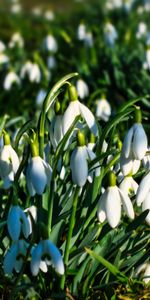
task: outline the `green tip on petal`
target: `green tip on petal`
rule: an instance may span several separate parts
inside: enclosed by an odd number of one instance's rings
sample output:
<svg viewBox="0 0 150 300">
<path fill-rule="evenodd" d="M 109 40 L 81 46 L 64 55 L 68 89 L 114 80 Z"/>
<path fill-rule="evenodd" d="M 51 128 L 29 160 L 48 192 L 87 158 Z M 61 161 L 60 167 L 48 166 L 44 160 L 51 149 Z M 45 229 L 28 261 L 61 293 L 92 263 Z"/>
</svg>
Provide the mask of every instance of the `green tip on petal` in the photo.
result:
<svg viewBox="0 0 150 300">
<path fill-rule="evenodd" d="M 59 114 L 60 112 L 61 106 L 59 101 L 57 100 L 55 103 L 54 109 L 56 114 Z"/>
<path fill-rule="evenodd" d="M 84 134 L 79 131 L 78 130 L 77 136 L 77 140 L 78 146 L 84 146 L 85 144 L 85 138 Z"/>
<path fill-rule="evenodd" d="M 91 143 L 95 143 L 95 137 L 93 133 L 90 133 L 90 138 L 89 142 Z"/>
<path fill-rule="evenodd" d="M 142 113 L 140 107 L 136 106 L 135 111 L 135 123 L 142 123 Z"/>
<path fill-rule="evenodd" d="M 76 101 L 78 98 L 77 90 L 76 90 L 75 86 L 71 85 L 68 87 L 68 93 L 70 102 L 71 101 Z"/>
<path fill-rule="evenodd" d="M 116 186 L 116 176 L 114 172 L 110 172 L 109 175 L 109 186 Z"/>
</svg>

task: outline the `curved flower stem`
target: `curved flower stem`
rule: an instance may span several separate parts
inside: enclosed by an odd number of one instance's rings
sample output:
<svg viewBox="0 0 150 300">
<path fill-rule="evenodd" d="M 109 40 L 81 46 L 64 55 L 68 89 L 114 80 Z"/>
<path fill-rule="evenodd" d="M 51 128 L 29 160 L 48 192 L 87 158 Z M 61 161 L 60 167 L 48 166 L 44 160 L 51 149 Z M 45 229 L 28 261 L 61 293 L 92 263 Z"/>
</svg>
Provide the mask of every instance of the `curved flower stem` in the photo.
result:
<svg viewBox="0 0 150 300">
<path fill-rule="evenodd" d="M 64 257 L 64 263 L 66 267 L 68 264 L 69 256 L 70 244 L 71 240 L 74 227 L 75 223 L 75 217 L 77 206 L 78 200 L 78 196 L 80 188 L 78 187 L 77 186 L 74 194 L 74 196 L 72 210 L 69 222 L 69 228 L 67 237 L 65 250 Z M 65 274 L 64 274 L 61 279 L 60 283 L 60 287 L 63 291 L 65 283 L 65 278 L 66 278 Z"/>
</svg>

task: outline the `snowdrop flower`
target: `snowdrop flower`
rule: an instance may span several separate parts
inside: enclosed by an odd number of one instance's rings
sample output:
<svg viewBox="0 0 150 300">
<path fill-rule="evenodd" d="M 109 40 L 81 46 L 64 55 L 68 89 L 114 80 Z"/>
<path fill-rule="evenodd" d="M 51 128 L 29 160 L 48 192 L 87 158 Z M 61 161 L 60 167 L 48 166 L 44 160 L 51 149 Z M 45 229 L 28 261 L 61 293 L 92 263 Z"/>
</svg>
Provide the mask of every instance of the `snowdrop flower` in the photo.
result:
<svg viewBox="0 0 150 300">
<path fill-rule="evenodd" d="M 0 53 L 4 52 L 6 48 L 5 44 L 0 40 Z"/>
<path fill-rule="evenodd" d="M 30 82 L 34 82 L 39 83 L 41 79 L 41 72 L 39 67 L 38 64 L 34 63 L 30 62 L 32 61 L 28 61 L 22 66 L 20 75 L 23 80 L 26 77 L 24 76 L 28 76 L 28 77 L 30 81 Z"/>
<path fill-rule="evenodd" d="M 72 174 L 72 179 L 73 183 L 81 187 L 83 187 L 87 180 L 92 183 L 94 172 L 96 177 L 100 175 L 100 170 L 99 163 L 97 163 L 92 167 L 93 171 L 89 172 L 88 167 L 88 160 L 92 161 L 92 160 L 96 158 L 96 156 L 92 150 L 85 146 L 85 142 L 84 135 L 80 132 L 78 132 L 77 136 L 78 142 L 78 144 L 77 148 L 75 148 L 71 155 L 70 164 L 70 166 Z"/>
<path fill-rule="evenodd" d="M 20 79 L 18 75 L 13 71 L 10 71 L 6 76 L 3 83 L 4 90 L 5 90 L 9 91 L 12 87 L 13 84 L 20 85 Z"/>
<path fill-rule="evenodd" d="M 20 48 L 24 47 L 24 42 L 23 38 L 19 32 L 17 32 L 13 34 L 10 41 L 8 45 L 9 48 L 19 47 Z"/>
<path fill-rule="evenodd" d="M 148 47 L 146 51 L 146 61 L 148 69 L 150 70 L 150 48 Z"/>
<path fill-rule="evenodd" d="M 150 224 L 150 190 L 149 190 L 145 197 L 143 202 L 142 205 L 142 211 L 144 211 L 148 209 L 149 211 L 149 212 L 146 217 L 145 220 L 149 226 Z"/>
<path fill-rule="evenodd" d="M 93 37 L 92 32 L 87 32 L 85 38 L 84 42 L 85 40 L 85 45 L 90 48 L 92 48 L 94 43 L 93 41 Z"/>
<path fill-rule="evenodd" d="M 64 273 L 64 266 L 62 258 L 60 253 L 58 249 L 51 241 L 47 239 L 48 240 L 43 240 L 39 242 L 39 243 L 34 249 L 32 253 L 31 264 L 30 262 L 31 270 L 33 276 L 37 276 L 41 267 L 41 262 L 46 258 L 47 258 L 45 261 L 46 265 L 50 265 L 49 260 L 51 260 L 51 263 L 55 270 L 58 274 L 63 275 Z M 42 271 L 43 271 L 47 272 L 47 270 L 48 269 L 44 268 L 44 271 L 42 267 Z"/>
<path fill-rule="evenodd" d="M 57 100 L 55 104 L 55 112 L 56 114 L 53 119 L 50 126 L 50 139 L 54 149 L 56 149 L 58 145 L 62 139 L 64 135 L 63 133 L 63 129 L 62 122 L 63 117 L 60 113 L 59 115 L 60 111 L 59 113 L 60 108 L 60 104 Z"/>
<path fill-rule="evenodd" d="M 0 65 L 5 64 L 9 62 L 9 57 L 3 53 L 0 53 Z"/>
<path fill-rule="evenodd" d="M 48 56 L 47 61 L 47 66 L 51 71 L 51 69 L 55 69 L 57 64 L 56 65 L 56 60 L 54 56 L 53 55 L 49 55 L 51 56 Z"/>
<path fill-rule="evenodd" d="M 114 26 L 113 24 L 112 26 L 112 24 L 108 22 L 108 23 L 105 24 L 104 31 L 104 36 L 105 40 L 108 45 L 113 47 L 117 38 L 118 38 L 118 34 Z"/>
<path fill-rule="evenodd" d="M 110 184 L 109 186 L 101 196 L 98 203 L 97 215 L 99 222 L 103 223 L 106 219 L 111 227 L 114 228 L 119 224 L 121 217 L 121 207 L 123 206 L 124 211 L 131 220 L 134 219 L 134 212 L 131 200 L 130 199 L 127 194 L 128 193 L 124 193 L 121 189 L 116 186 L 116 180 L 115 176 L 113 172 L 111 172 L 109 182 L 110 180 Z"/>
<path fill-rule="evenodd" d="M 143 279 L 143 280 L 146 284 L 149 283 L 150 279 L 150 263 L 148 262 L 141 264 L 136 270 L 136 278 L 140 273 L 144 273 L 142 274 L 143 276 L 142 275 Z"/>
<path fill-rule="evenodd" d="M 45 49 L 54 53 L 57 52 L 58 48 L 57 42 L 53 35 L 51 35 L 49 34 L 45 39 L 44 41 Z"/>
<path fill-rule="evenodd" d="M 50 165 L 46 162 L 39 156 L 35 156 L 31 158 L 31 160 L 28 165 L 26 175 L 27 187 L 31 196 L 33 196 L 37 193 L 38 195 L 42 195 L 45 189 L 46 185 L 48 185 L 50 181 L 51 177 L 51 173 L 52 171 Z"/>
<path fill-rule="evenodd" d="M 11 8 L 11 12 L 14 14 L 17 14 L 21 12 L 22 8 L 21 4 L 19 3 L 16 3 L 12 4 Z"/>
<path fill-rule="evenodd" d="M 33 230 L 32 231 L 33 227 L 33 219 L 35 223 L 36 221 L 37 223 L 37 207 L 33 205 L 24 210 L 25 213 L 27 213 L 27 217 L 29 224 L 29 235 L 31 234 Z"/>
<path fill-rule="evenodd" d="M 146 134 L 143 127 L 141 123 L 139 122 L 140 123 L 135 123 L 130 129 L 125 137 L 123 144 L 122 151 L 123 155 L 124 153 L 125 158 L 130 158 L 132 153 L 134 159 L 138 160 L 142 160 L 145 155 L 147 149 L 148 143 Z M 140 109 L 137 108 L 136 111 L 137 115 L 139 112 L 140 116 L 140 120 L 141 118 L 141 113 Z"/>
<path fill-rule="evenodd" d="M 8 143 L 4 145 L 4 146 L 1 151 L 0 156 L 0 175 L 4 182 L 4 188 L 8 189 L 11 185 L 14 180 L 14 176 L 16 173 L 19 167 L 19 159 L 17 154 L 10 144 L 9 145 L 10 141 L 8 136 L 6 137 L 5 135 L 5 138 L 8 138 Z"/>
<path fill-rule="evenodd" d="M 150 148 L 149 146 L 147 150 L 149 152 L 147 155 L 147 152 L 142 160 L 143 167 L 147 170 L 150 170 Z"/>
<path fill-rule="evenodd" d="M 96 123 L 94 116 L 91 112 L 84 104 L 80 103 L 78 99 L 77 98 L 77 94 L 76 90 L 74 86 L 70 86 L 72 87 L 69 87 L 69 92 L 70 100 L 71 100 L 68 107 L 65 112 L 63 116 L 62 123 L 63 130 L 63 134 L 65 134 L 70 127 L 73 122 L 78 115 L 81 115 L 86 122 L 92 133 L 96 136 L 98 132 L 97 126 Z"/>
<path fill-rule="evenodd" d="M 123 150 L 124 149 L 122 149 L 120 157 L 120 167 L 122 172 L 124 176 L 127 176 L 131 174 L 133 175 L 137 173 L 140 167 L 141 161 L 139 160 L 134 159 L 133 155 L 132 154 L 131 152 L 130 155 L 127 159 L 125 156 L 125 154 Z"/>
<path fill-rule="evenodd" d="M 7 274 L 11 275 L 13 271 L 14 268 L 17 273 L 18 273 L 21 271 L 27 251 L 29 245 L 23 240 L 17 240 L 19 241 L 15 241 L 7 252 L 4 258 L 4 263 L 3 267 L 4 269 L 4 273 Z"/>
<path fill-rule="evenodd" d="M 77 81 L 77 82 L 76 86 L 78 94 L 81 99 L 83 99 L 89 95 L 89 90 L 88 86 L 84 80 L 80 79 Z"/>
<path fill-rule="evenodd" d="M 18 205 L 13 205 L 15 206 L 12 206 L 9 212 L 7 220 L 7 225 L 9 234 L 11 237 L 13 241 L 14 241 L 18 240 L 20 235 L 21 231 L 23 232 L 25 238 L 29 238 L 28 237 L 30 233 L 30 227 L 29 222 L 24 212 Z"/>
<path fill-rule="evenodd" d="M 40 89 L 37 94 L 36 99 L 36 105 L 37 107 L 41 107 L 45 98 L 47 93 L 46 90 L 42 89 Z"/>
<path fill-rule="evenodd" d="M 37 17 L 38 17 L 42 15 L 42 11 L 41 7 L 33 7 L 35 8 L 31 8 L 33 9 L 31 10 L 33 15 Z"/>
<path fill-rule="evenodd" d="M 131 9 L 133 4 L 133 0 L 123 0 L 123 7 L 128 13 Z"/>
<path fill-rule="evenodd" d="M 126 193 L 130 196 L 129 197 L 133 195 L 136 195 L 138 187 L 138 185 L 135 180 L 134 180 L 132 176 L 128 176 L 124 177 L 124 178 L 120 184 L 119 188 L 125 193 Z"/>
<path fill-rule="evenodd" d="M 146 198 L 149 199 L 149 197 L 148 197 L 150 193 L 150 170 L 147 174 L 141 181 L 138 188 L 136 198 L 137 205 L 140 206 Z"/>
<path fill-rule="evenodd" d="M 146 35 L 147 31 L 147 27 L 146 23 L 142 22 L 140 22 L 138 26 L 138 31 L 137 29 L 136 37 L 139 39 Z"/>
<path fill-rule="evenodd" d="M 86 39 L 86 28 L 85 24 L 81 23 L 82 24 L 79 24 L 77 31 L 77 36 L 78 40 L 82 41 Z"/>
<path fill-rule="evenodd" d="M 49 21 L 53 21 L 55 17 L 54 14 L 55 13 L 51 10 L 47 10 L 44 15 L 45 19 Z"/>
<path fill-rule="evenodd" d="M 102 97 L 102 98 L 96 101 L 96 118 L 97 116 L 100 120 L 101 119 L 106 122 L 109 120 L 111 113 L 111 107 L 109 103 L 105 98 L 106 97 Z"/>
</svg>

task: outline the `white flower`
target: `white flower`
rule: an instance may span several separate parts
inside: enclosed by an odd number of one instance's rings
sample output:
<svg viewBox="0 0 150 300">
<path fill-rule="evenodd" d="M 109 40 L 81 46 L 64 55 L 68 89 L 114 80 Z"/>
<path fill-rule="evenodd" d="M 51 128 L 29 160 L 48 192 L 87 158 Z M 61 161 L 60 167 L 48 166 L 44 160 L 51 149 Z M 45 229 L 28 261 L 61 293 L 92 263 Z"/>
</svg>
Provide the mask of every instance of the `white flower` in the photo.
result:
<svg viewBox="0 0 150 300">
<path fill-rule="evenodd" d="M 144 200 L 142 204 L 142 211 L 144 211 L 148 209 L 149 211 L 149 212 L 146 217 L 145 220 L 149 226 L 150 224 L 150 188 L 148 192 L 146 195 Z"/>
<path fill-rule="evenodd" d="M 101 119 L 106 122 L 108 121 L 111 114 L 111 107 L 108 101 L 104 98 L 97 100 L 96 103 L 96 117 L 100 118 Z"/>
<path fill-rule="evenodd" d="M 138 185 L 134 179 L 133 180 L 132 176 L 126 176 L 122 181 L 119 187 L 123 192 L 129 194 L 127 195 L 132 196 L 133 194 L 136 195 L 138 187 Z"/>
<path fill-rule="evenodd" d="M 142 160 L 143 167 L 147 170 L 150 170 L 150 154 L 145 154 L 144 158 Z M 150 151 L 150 147 L 146 150 L 149 152 Z"/>
<path fill-rule="evenodd" d="M 139 123 L 135 123 L 130 129 L 125 137 L 123 144 L 122 151 L 123 155 L 124 153 L 125 158 L 130 158 L 132 153 L 133 158 L 137 160 L 142 160 L 147 150 L 147 143 L 148 145 L 147 137 L 144 130 L 143 126 Z"/>
<path fill-rule="evenodd" d="M 141 273 L 144 272 L 143 275 L 143 280 L 146 284 L 149 283 L 150 279 L 150 263 L 148 262 L 141 264 L 136 270 L 136 275 L 135 273 L 136 277 Z"/>
<path fill-rule="evenodd" d="M 57 52 L 58 48 L 57 42 L 53 35 L 49 35 L 45 38 L 44 43 L 46 50 L 50 51 L 54 53 Z"/>
<path fill-rule="evenodd" d="M 88 86 L 84 80 L 80 79 L 77 81 L 77 82 L 76 86 L 78 94 L 81 99 L 83 99 L 89 95 L 89 90 Z"/>
<path fill-rule="evenodd" d="M 124 149 L 122 149 L 120 157 L 120 167 L 122 172 L 124 176 L 127 176 L 131 174 L 133 175 L 136 174 L 140 167 L 141 162 L 139 161 L 141 160 L 138 160 L 134 159 L 132 154 L 127 158 L 126 159 L 125 154 L 123 150 Z"/>
<path fill-rule="evenodd" d="M 45 98 L 47 93 L 46 90 L 42 89 L 40 89 L 37 94 L 36 97 L 36 105 L 39 107 L 41 107 Z"/>
<path fill-rule="evenodd" d="M 37 223 L 37 207 L 33 205 L 29 207 L 24 210 L 25 213 L 27 213 L 27 217 L 29 224 L 29 234 L 33 233 L 32 232 L 33 226 L 33 219 L 35 223 L 36 221 Z"/>
<path fill-rule="evenodd" d="M 5 64 L 9 62 L 9 57 L 3 53 L 0 53 L 0 64 Z"/>
<path fill-rule="evenodd" d="M 10 41 L 8 45 L 9 48 L 20 47 L 20 48 L 24 47 L 24 42 L 23 38 L 19 32 L 15 32 L 12 36 Z"/>
<path fill-rule="evenodd" d="M 0 40 L 0 52 L 1 52 L 5 51 L 6 47 L 4 43 Z"/>
<path fill-rule="evenodd" d="M 20 84 L 20 80 L 19 76 L 15 73 L 16 72 L 10 71 L 6 76 L 4 80 L 3 85 L 4 89 L 8 91 L 9 90 L 10 90 L 13 84 L 21 85 Z"/>
<path fill-rule="evenodd" d="M 77 36 L 78 40 L 82 41 L 86 39 L 86 28 L 85 24 L 81 23 L 82 24 L 79 24 L 77 31 Z"/>
<path fill-rule="evenodd" d="M 56 67 L 56 60 L 54 56 L 53 55 L 49 55 L 51 56 L 48 56 L 47 61 L 47 66 L 51 71 L 51 69 L 55 69 Z"/>
<path fill-rule="evenodd" d="M 108 222 L 111 227 L 114 228 L 119 224 L 121 217 L 121 207 L 123 204 L 123 208 L 125 212 L 130 219 L 134 219 L 134 212 L 131 200 L 130 199 L 126 193 L 125 193 L 120 189 L 116 186 L 111 186 L 106 189 L 106 190 L 102 195 L 99 200 L 98 204 L 97 215 L 99 222 L 103 222 L 107 219 Z"/>
<path fill-rule="evenodd" d="M 15 241 L 7 252 L 4 258 L 4 266 L 3 264 L 4 272 L 7 274 L 11 275 L 13 271 L 14 268 L 15 270 L 15 271 L 19 273 L 21 271 L 24 261 L 27 252 L 28 244 L 23 240 L 17 240 L 19 241 Z"/>
<path fill-rule="evenodd" d="M 12 206 L 9 212 L 7 220 L 7 225 L 9 234 L 14 241 L 18 240 L 21 232 L 22 231 L 25 237 L 25 238 L 29 238 L 28 237 L 30 233 L 30 229 L 29 222 L 24 212 L 18 205 L 13 205 L 15 206 Z"/>
<path fill-rule="evenodd" d="M 39 83 L 41 79 L 41 72 L 39 67 L 38 64 L 34 63 L 30 62 L 32 61 L 28 61 L 22 66 L 20 75 L 23 80 L 26 77 L 24 76 L 28 76 L 28 77 L 30 81 L 30 82 L 34 82 Z"/>
<path fill-rule="evenodd" d="M 137 205 L 140 206 L 147 197 L 150 191 L 150 171 L 142 180 L 139 185 L 137 192 L 136 199 Z"/>
<path fill-rule="evenodd" d="M 70 127 L 73 122 L 78 115 L 81 115 L 86 122 L 88 127 L 90 128 L 91 132 L 95 135 L 97 135 L 98 131 L 94 115 L 92 113 L 85 105 L 79 102 L 79 100 L 74 100 L 76 101 L 71 101 L 63 116 L 62 122 L 63 130 L 63 134 L 65 134 Z"/>
<path fill-rule="evenodd" d="M 40 156 L 35 156 L 37 157 L 32 157 L 30 162 L 28 165 L 26 175 L 27 186 L 29 191 L 30 195 L 33 196 L 37 193 L 38 195 L 42 195 L 45 189 L 46 185 L 48 185 L 50 181 L 51 177 L 51 168 L 49 164 L 43 160 Z"/>
<path fill-rule="evenodd" d="M 147 27 L 146 23 L 142 22 L 140 22 L 138 26 L 138 30 L 137 31 L 136 36 L 138 39 L 144 36 L 145 36 L 145 35 L 147 31 Z"/>
<path fill-rule="evenodd" d="M 70 162 L 70 166 L 72 173 L 72 177 L 73 183 L 81 187 L 85 184 L 87 179 L 90 181 L 88 182 L 92 182 L 94 173 L 95 173 L 95 176 L 99 176 L 100 172 L 100 170 L 99 163 L 97 163 L 91 168 L 94 169 L 90 172 L 89 173 L 88 166 L 88 160 L 92 161 L 96 156 L 92 150 L 85 146 L 78 146 L 72 153 Z"/>
<path fill-rule="evenodd" d="M 13 149 L 11 145 L 4 145 L 4 146 L 1 151 L 0 156 L 0 175 L 4 182 L 4 188 L 6 188 L 6 189 L 10 187 L 14 179 L 14 175 L 15 175 L 19 167 L 19 159 L 17 154 L 14 149 Z"/>
<path fill-rule="evenodd" d="M 61 115 L 56 115 L 53 119 L 50 126 L 50 139 L 54 149 L 56 149 L 58 145 L 62 139 L 64 135 L 63 136 L 62 120 L 63 116 Z"/>
<path fill-rule="evenodd" d="M 108 23 L 105 24 L 104 31 L 104 36 L 106 43 L 110 46 L 114 46 L 116 39 L 118 38 L 118 34 L 115 28 L 112 24 L 108 22 Z"/>
<path fill-rule="evenodd" d="M 47 10 L 44 15 L 45 19 L 49 21 L 53 21 L 55 17 L 54 14 L 55 13 L 51 10 Z"/>
<path fill-rule="evenodd" d="M 32 253 L 31 264 L 30 263 L 31 269 L 31 273 L 32 271 L 33 276 L 37 276 L 41 267 L 41 263 L 46 257 L 45 263 L 49 265 L 49 261 L 51 258 L 51 261 L 52 265 L 58 274 L 63 275 L 64 273 L 64 266 L 62 258 L 60 253 L 57 247 L 49 240 L 42 240 L 44 241 L 40 241 L 38 245 L 35 248 Z M 46 268 L 44 271 L 46 272 Z"/>
<path fill-rule="evenodd" d="M 150 70 L 150 51 L 149 47 L 146 51 L 146 61 L 148 69 Z"/>
<path fill-rule="evenodd" d="M 22 8 L 20 3 L 14 3 L 11 7 L 11 12 L 15 14 L 17 14 L 21 12 Z"/>
<path fill-rule="evenodd" d="M 86 46 L 90 48 L 94 47 L 93 46 L 94 41 L 93 43 L 93 37 L 92 32 L 87 32 L 85 38 L 85 40 L 84 41 Z"/>
</svg>

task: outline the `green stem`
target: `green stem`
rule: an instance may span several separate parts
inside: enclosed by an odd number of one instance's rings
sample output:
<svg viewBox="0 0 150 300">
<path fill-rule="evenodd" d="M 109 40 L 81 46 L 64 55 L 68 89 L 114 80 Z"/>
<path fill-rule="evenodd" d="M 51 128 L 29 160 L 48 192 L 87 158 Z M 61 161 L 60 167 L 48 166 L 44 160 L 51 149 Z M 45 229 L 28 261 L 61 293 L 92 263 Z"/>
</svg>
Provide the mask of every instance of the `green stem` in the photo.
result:
<svg viewBox="0 0 150 300">
<path fill-rule="evenodd" d="M 72 210 L 69 222 L 69 229 L 67 237 L 65 250 L 64 257 L 64 263 L 66 267 L 68 264 L 69 257 L 70 245 L 71 240 L 74 227 L 75 223 L 75 218 L 77 206 L 78 200 L 78 196 L 80 188 L 78 186 L 75 191 L 74 196 Z M 60 285 L 60 287 L 63 291 L 64 288 L 65 282 L 65 276 L 66 278 L 65 273 L 61 278 Z"/>
<path fill-rule="evenodd" d="M 53 214 L 54 198 L 54 181 L 52 180 L 51 182 L 49 196 L 48 211 L 48 222 L 47 220 L 48 234 L 50 235 L 51 230 L 52 226 L 52 218 Z"/>
</svg>

